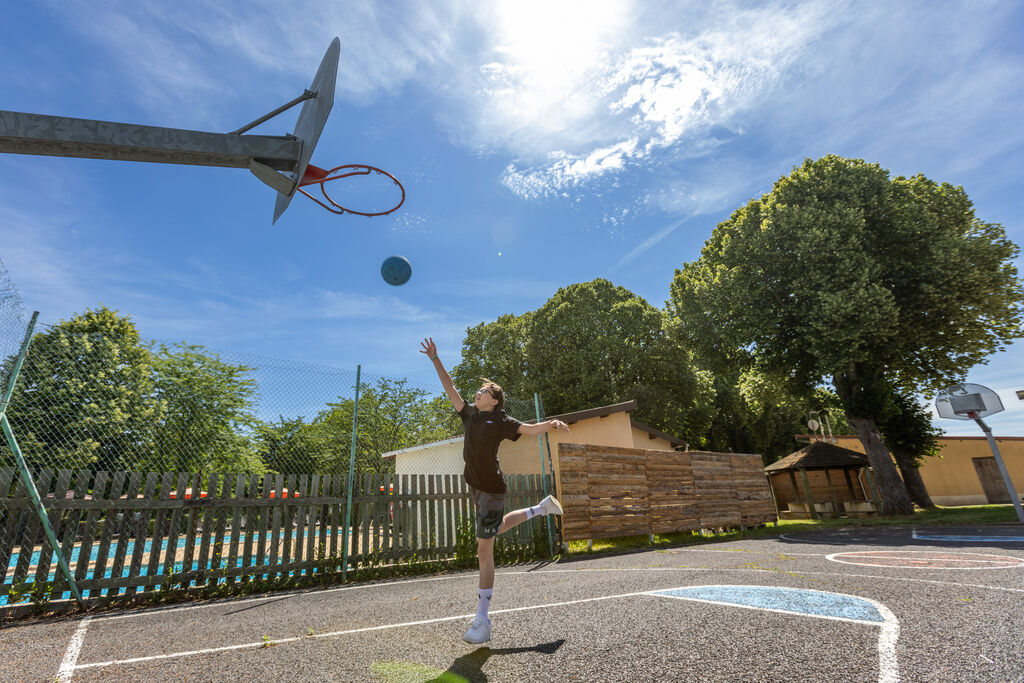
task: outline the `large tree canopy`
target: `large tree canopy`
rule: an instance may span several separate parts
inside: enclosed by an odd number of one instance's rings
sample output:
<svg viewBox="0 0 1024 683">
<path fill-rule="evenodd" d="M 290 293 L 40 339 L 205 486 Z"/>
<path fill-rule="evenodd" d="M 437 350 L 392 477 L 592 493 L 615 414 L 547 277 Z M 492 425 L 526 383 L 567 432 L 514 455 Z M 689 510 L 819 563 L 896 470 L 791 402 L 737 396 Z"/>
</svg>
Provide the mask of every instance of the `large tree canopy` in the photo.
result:
<svg viewBox="0 0 1024 683">
<path fill-rule="evenodd" d="M 155 396 L 151 354 L 141 342 L 138 332 L 130 318 L 104 306 L 72 317 L 34 336 L 16 385 L 8 411 L 9 418 L 25 456 L 34 466 L 64 469 L 127 470 L 152 454 L 155 425 L 165 417 L 165 405 Z"/>
<path fill-rule="evenodd" d="M 559 414 L 632 399 L 638 400 L 637 417 L 659 429 L 695 441 L 708 429 L 714 411 L 712 377 L 694 369 L 691 356 L 666 336 L 661 312 L 628 290 L 601 279 L 560 288 L 541 308 L 521 316 L 507 315 L 468 330 L 462 353 L 462 361 L 452 372 L 460 391 L 472 391 L 482 375 L 501 383 L 510 395 L 528 398 L 536 391 L 543 397 L 546 414 Z"/>
<path fill-rule="evenodd" d="M 265 466 L 256 454 L 255 429 L 259 422 L 254 413 L 255 408 L 256 382 L 251 377 L 252 368 L 226 363 L 218 355 L 201 346 L 179 343 L 171 347 L 162 344 L 156 347 L 151 360 L 156 395 L 165 409 L 163 417 L 155 426 L 155 456 L 152 462 L 139 463 L 142 468 L 164 471 L 206 471 L 263 473 Z"/>
<path fill-rule="evenodd" d="M 1018 252 L 1000 225 L 978 221 L 964 189 L 918 176 L 891 178 L 886 170 L 863 161 L 829 156 L 806 163 L 775 183 L 771 192 L 746 204 L 715 229 L 698 259 L 675 274 L 667 307 L 675 326 L 693 347 L 719 359 L 757 368 L 804 389 L 831 380 L 878 476 L 887 512 L 906 513 L 913 509 L 880 436 L 875 419 L 891 399 L 893 387 L 907 391 L 934 389 L 959 377 L 1006 342 L 1021 336 L 1022 288 L 1012 261 Z"/>
</svg>

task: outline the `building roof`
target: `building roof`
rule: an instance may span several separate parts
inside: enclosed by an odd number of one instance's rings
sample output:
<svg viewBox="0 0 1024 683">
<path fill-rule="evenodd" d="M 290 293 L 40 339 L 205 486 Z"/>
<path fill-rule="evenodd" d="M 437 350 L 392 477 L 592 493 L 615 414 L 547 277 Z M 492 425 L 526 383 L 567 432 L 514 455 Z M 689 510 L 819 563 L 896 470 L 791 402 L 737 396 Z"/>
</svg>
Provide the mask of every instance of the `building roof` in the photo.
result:
<svg viewBox="0 0 1024 683">
<path fill-rule="evenodd" d="M 671 435 L 660 431 L 638 421 L 631 417 L 630 420 L 632 427 L 648 434 L 650 439 L 660 438 L 666 440 L 674 447 L 683 446 L 688 446 L 687 442 Z"/>
<path fill-rule="evenodd" d="M 631 412 L 637 409 L 637 400 L 633 400 L 615 404 L 579 411 L 558 415 L 549 416 L 545 419 L 559 419 L 568 424 L 572 424 L 586 419 L 601 418 L 620 412 Z M 661 432 L 630 417 L 631 426 L 649 434 L 650 438 L 661 438 L 666 440 L 673 446 L 685 446 L 686 442 L 668 434 Z M 400 454 L 404 454 L 426 449 L 430 447 L 446 444 L 460 443 L 464 437 L 460 435 L 446 440 L 428 443 L 389 452 L 383 453 L 381 457 L 386 458 L 393 458 Z M 536 421 L 531 419 L 531 423 Z"/>
<path fill-rule="evenodd" d="M 636 410 L 637 406 L 636 399 L 629 401 L 565 414 L 548 416 L 546 419 L 559 419 L 568 424 L 572 424 L 585 419 L 605 417 L 618 412 L 631 412 Z"/>
<path fill-rule="evenodd" d="M 764 469 L 769 472 L 796 469 L 860 468 L 868 465 L 868 459 L 864 454 L 821 441 L 816 441 L 801 449 L 792 453 L 769 465 Z"/>
</svg>

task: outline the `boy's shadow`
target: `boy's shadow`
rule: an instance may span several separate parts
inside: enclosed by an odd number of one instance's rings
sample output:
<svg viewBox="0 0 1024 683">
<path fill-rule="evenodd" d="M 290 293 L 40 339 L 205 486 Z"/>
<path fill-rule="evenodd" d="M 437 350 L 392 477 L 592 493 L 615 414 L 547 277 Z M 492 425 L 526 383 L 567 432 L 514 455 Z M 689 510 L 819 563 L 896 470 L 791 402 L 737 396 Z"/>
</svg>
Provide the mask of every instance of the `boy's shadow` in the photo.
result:
<svg viewBox="0 0 1024 683">
<path fill-rule="evenodd" d="M 487 647 L 481 647 L 468 654 L 456 659 L 448 669 L 437 677 L 430 679 L 424 683 L 461 683 L 465 681 L 469 683 L 485 683 L 488 679 L 481 669 L 490 657 L 497 656 L 533 652 L 550 655 L 554 653 L 564 644 L 565 638 L 531 647 L 503 648 L 494 649 Z"/>
</svg>

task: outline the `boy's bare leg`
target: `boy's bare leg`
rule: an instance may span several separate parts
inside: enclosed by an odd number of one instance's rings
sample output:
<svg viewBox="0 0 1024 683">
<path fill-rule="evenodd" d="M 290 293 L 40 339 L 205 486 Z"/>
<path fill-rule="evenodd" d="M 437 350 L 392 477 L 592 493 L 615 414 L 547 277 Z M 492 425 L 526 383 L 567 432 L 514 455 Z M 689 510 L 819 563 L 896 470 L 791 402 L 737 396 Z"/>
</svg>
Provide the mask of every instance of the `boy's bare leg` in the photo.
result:
<svg viewBox="0 0 1024 683">
<path fill-rule="evenodd" d="M 479 589 L 493 589 L 495 569 L 493 554 L 494 542 L 494 538 L 484 539 L 478 538 Z"/>
<path fill-rule="evenodd" d="M 524 522 L 528 519 L 528 510 L 524 508 L 507 513 L 504 517 L 498 531 L 499 534 L 512 528 Z"/>
</svg>

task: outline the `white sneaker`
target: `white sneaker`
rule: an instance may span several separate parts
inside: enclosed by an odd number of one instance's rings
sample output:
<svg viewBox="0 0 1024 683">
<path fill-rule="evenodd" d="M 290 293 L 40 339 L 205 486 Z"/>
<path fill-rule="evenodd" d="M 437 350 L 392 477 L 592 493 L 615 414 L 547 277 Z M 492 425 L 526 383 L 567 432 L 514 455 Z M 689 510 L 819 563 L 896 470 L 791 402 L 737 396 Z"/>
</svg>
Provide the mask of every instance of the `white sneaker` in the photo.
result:
<svg viewBox="0 0 1024 683">
<path fill-rule="evenodd" d="M 560 516 L 563 512 L 562 507 L 557 499 L 550 495 L 540 501 L 539 505 L 544 515 L 556 514 Z"/>
<path fill-rule="evenodd" d="M 491 637 L 491 623 L 490 619 L 481 620 L 478 616 L 463 636 L 463 640 L 469 643 L 478 644 L 489 641 Z"/>
</svg>

